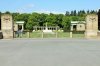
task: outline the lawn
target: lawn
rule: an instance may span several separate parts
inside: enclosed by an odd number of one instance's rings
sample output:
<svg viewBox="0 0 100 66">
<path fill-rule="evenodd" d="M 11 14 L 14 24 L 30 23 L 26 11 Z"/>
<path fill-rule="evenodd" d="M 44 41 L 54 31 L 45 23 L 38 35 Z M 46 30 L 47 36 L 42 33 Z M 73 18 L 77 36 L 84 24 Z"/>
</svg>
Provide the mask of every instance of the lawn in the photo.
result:
<svg viewBox="0 0 100 66">
<path fill-rule="evenodd" d="M 58 32 L 48 33 L 44 33 L 41 31 L 36 31 L 34 32 L 29 32 L 29 36 L 28 37 L 28 32 L 23 32 L 22 36 L 20 37 L 19 38 L 70 38 L 70 32 Z M 73 38 L 84 38 L 84 32 L 73 32 Z M 18 38 L 17 36 L 16 34 L 16 38 Z"/>
</svg>

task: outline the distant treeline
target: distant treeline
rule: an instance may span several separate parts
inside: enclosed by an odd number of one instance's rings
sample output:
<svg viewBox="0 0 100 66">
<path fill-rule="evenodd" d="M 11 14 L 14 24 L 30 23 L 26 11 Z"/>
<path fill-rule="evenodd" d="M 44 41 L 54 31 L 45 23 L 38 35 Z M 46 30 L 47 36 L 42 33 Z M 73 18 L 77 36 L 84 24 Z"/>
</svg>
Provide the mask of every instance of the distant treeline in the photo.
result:
<svg viewBox="0 0 100 66">
<path fill-rule="evenodd" d="M 70 30 L 70 22 L 73 21 L 84 21 L 87 14 L 96 14 L 99 12 L 92 10 L 90 10 L 86 11 L 82 10 L 78 11 L 74 10 L 70 12 L 68 11 L 67 10 L 65 14 L 57 14 L 49 13 L 51 14 L 40 13 L 42 14 L 34 12 L 32 13 L 11 13 L 8 11 L 4 13 L 11 14 L 12 14 L 14 21 L 14 22 L 17 21 L 25 21 L 25 26 L 24 26 L 26 30 L 32 30 L 33 28 L 33 26 L 45 26 L 45 25 L 47 21 L 48 26 L 58 26 L 66 31 L 66 30 Z M 0 16 L 2 14 L 0 11 Z"/>
</svg>

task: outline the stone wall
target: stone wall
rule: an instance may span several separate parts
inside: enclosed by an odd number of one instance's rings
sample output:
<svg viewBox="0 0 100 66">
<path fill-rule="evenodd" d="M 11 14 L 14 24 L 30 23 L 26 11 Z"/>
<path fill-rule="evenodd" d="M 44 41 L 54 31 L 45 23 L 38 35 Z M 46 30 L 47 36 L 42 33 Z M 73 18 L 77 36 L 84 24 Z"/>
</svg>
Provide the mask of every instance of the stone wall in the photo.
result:
<svg viewBox="0 0 100 66">
<path fill-rule="evenodd" d="M 85 31 L 85 24 L 77 24 L 77 31 Z"/>
</svg>

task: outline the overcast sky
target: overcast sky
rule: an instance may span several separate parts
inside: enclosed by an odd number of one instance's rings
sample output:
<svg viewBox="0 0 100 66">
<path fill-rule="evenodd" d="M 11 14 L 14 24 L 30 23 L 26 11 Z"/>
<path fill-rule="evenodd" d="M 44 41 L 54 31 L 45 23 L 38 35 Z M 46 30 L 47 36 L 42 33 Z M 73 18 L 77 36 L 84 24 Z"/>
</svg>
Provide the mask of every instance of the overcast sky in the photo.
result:
<svg viewBox="0 0 100 66">
<path fill-rule="evenodd" d="M 88 10 L 98 10 L 100 7 L 100 0 L 1 0 L 0 3 L 0 11 L 3 12 L 7 11 L 14 12 L 25 12 L 29 13 L 34 12 L 41 12 L 39 13 L 43 12 L 47 13 L 51 12 L 56 13 L 65 13 L 65 11 L 78 10 L 84 10 L 82 9 L 86 10 L 90 9 Z"/>
</svg>

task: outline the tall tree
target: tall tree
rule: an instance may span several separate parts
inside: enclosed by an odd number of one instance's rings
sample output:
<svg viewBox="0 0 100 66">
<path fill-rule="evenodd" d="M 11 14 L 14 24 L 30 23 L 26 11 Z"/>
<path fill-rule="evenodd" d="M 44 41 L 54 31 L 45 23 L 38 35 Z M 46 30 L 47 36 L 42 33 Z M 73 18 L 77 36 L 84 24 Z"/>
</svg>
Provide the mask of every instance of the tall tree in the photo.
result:
<svg viewBox="0 0 100 66">
<path fill-rule="evenodd" d="M 73 15 L 73 16 L 77 16 L 77 13 L 75 9 Z"/>
<path fill-rule="evenodd" d="M 56 18 L 55 14 L 49 13 L 51 14 L 46 17 L 46 22 L 47 22 L 49 26 L 57 26 L 56 22 Z"/>
<path fill-rule="evenodd" d="M 70 30 L 70 24 L 71 20 L 70 17 L 64 16 L 63 19 L 62 23 L 63 27 L 63 29 L 65 32 Z"/>
<path fill-rule="evenodd" d="M 64 15 L 63 14 L 59 14 L 57 15 L 56 16 L 56 22 L 57 26 L 61 27 L 59 28 L 63 27 L 62 24 L 63 19 Z"/>
<path fill-rule="evenodd" d="M 70 15 L 69 11 L 66 11 L 65 16 L 69 16 Z"/>
<path fill-rule="evenodd" d="M 38 23 L 39 21 L 39 26 L 43 26 L 44 24 L 45 22 L 46 24 L 46 18 L 48 15 L 43 13 L 41 14 L 39 14 Z"/>
<path fill-rule="evenodd" d="M 6 11 L 5 14 L 12 14 L 8 11 Z"/>
<path fill-rule="evenodd" d="M 88 9 L 87 14 L 90 14 L 90 11 Z"/>
<path fill-rule="evenodd" d="M 74 11 L 71 11 L 70 16 L 74 16 Z"/>
</svg>

